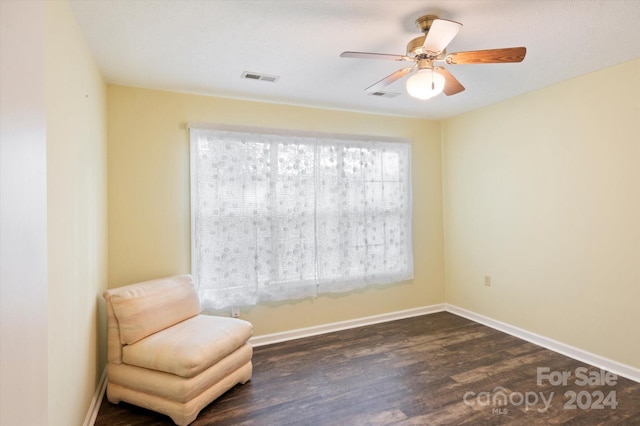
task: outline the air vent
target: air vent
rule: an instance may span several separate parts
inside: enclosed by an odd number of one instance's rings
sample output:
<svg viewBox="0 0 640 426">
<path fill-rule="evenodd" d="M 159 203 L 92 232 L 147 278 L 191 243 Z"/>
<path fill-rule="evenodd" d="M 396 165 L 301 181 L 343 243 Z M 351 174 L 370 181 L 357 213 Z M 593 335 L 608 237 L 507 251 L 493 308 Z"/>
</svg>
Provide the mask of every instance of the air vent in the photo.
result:
<svg viewBox="0 0 640 426">
<path fill-rule="evenodd" d="M 400 95 L 400 93 L 394 92 L 390 92 L 376 91 L 374 92 L 368 92 L 367 94 L 371 96 L 380 97 L 391 98 L 396 97 Z"/>
<path fill-rule="evenodd" d="M 262 81 L 275 83 L 280 77 L 278 76 L 269 75 L 246 71 L 242 73 L 241 77 L 245 79 L 257 80 Z"/>
</svg>

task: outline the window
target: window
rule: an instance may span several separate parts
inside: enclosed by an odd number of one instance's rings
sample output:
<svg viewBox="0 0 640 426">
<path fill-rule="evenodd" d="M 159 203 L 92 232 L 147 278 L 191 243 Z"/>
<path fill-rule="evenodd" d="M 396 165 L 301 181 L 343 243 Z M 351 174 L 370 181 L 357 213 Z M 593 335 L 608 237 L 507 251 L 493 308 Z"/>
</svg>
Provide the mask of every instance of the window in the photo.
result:
<svg viewBox="0 0 640 426">
<path fill-rule="evenodd" d="M 399 282 L 413 277 L 411 214 L 410 144 L 405 141 L 353 138 L 331 135 L 265 131 L 191 125 L 192 272 L 204 307 L 218 309 L 233 306 L 255 305 L 258 301 L 299 299 L 329 292 L 344 292 L 371 285 Z"/>
</svg>

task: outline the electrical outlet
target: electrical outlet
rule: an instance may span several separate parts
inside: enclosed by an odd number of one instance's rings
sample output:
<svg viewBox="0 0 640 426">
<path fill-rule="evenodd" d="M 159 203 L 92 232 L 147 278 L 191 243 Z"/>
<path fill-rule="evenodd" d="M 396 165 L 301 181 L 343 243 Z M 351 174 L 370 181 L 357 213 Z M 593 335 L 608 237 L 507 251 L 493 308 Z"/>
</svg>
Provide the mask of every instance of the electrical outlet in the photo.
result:
<svg viewBox="0 0 640 426">
<path fill-rule="evenodd" d="M 240 315 L 240 309 L 237 307 L 232 307 L 231 310 L 231 316 L 234 318 L 238 318 Z"/>
<path fill-rule="evenodd" d="M 487 286 L 491 286 L 491 276 L 487 275 L 485 275 L 484 278 L 484 285 Z"/>
</svg>

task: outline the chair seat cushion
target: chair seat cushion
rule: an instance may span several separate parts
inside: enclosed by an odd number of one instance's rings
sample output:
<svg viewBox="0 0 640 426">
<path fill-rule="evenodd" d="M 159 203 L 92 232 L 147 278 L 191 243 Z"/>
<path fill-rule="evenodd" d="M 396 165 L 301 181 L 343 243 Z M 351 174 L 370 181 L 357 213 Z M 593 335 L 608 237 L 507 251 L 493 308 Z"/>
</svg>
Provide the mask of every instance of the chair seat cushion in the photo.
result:
<svg viewBox="0 0 640 426">
<path fill-rule="evenodd" d="M 224 358 L 246 343 L 252 334 L 252 324 L 239 319 L 204 315 L 197 315 L 151 335 L 130 345 L 123 346 L 123 362 L 130 365 L 164 372 L 188 378 L 198 374 Z"/>
</svg>

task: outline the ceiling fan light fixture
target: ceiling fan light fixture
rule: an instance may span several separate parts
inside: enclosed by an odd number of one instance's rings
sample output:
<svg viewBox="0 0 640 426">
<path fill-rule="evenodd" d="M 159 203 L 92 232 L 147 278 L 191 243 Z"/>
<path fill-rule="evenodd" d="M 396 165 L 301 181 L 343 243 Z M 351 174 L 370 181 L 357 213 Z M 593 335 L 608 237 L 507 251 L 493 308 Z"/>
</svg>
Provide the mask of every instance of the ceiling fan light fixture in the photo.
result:
<svg viewBox="0 0 640 426">
<path fill-rule="evenodd" d="M 415 74 L 408 79 L 406 84 L 407 92 L 413 97 L 423 100 L 429 99 L 439 94 L 443 91 L 445 84 L 445 77 L 439 73 L 435 72 L 430 68 L 425 68 L 423 69 L 419 69 L 416 74 Z"/>
<path fill-rule="evenodd" d="M 417 19 L 416 23 L 424 35 L 414 38 L 407 44 L 406 55 L 349 51 L 341 52 L 340 57 L 350 58 L 379 59 L 414 62 L 413 66 L 405 67 L 394 72 L 365 89 L 365 93 L 375 93 L 401 79 L 407 77 L 406 90 L 409 95 L 418 99 L 424 100 L 432 98 L 442 92 L 447 96 L 455 95 L 466 89 L 445 67 L 440 66 L 434 67 L 434 62 L 444 62 L 448 65 L 467 64 L 513 63 L 520 62 L 526 57 L 526 47 L 516 47 L 447 53 L 447 48 L 449 44 L 462 28 L 462 24 L 457 22 L 439 18 L 435 15 L 426 15 Z"/>
</svg>

